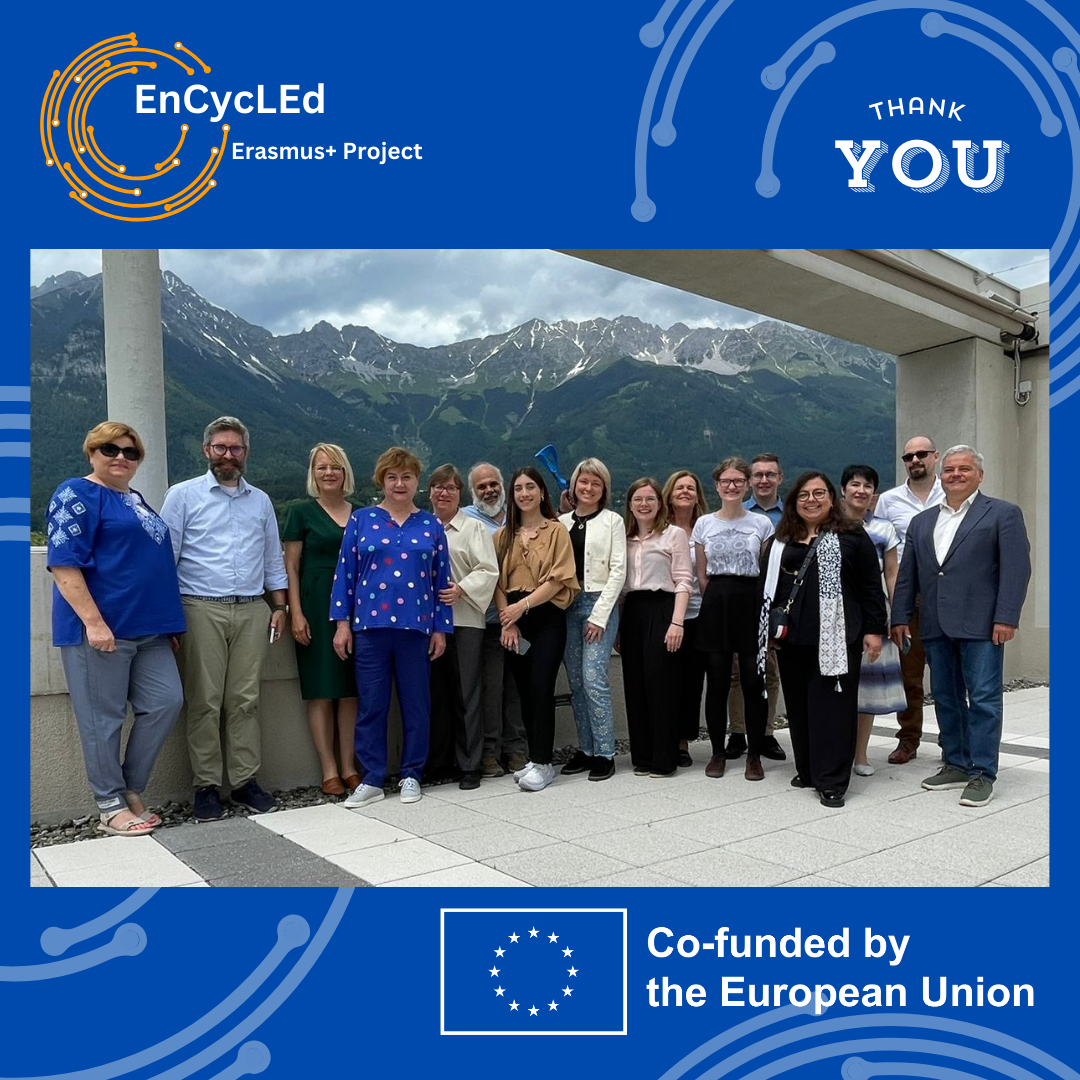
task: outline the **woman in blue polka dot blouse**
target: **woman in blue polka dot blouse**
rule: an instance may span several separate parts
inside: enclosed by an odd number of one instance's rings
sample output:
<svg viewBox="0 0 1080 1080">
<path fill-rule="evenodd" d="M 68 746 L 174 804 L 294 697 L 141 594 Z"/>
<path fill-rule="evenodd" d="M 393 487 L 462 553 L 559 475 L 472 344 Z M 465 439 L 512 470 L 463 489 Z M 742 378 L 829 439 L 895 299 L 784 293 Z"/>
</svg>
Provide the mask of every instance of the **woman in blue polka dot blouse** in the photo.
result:
<svg viewBox="0 0 1080 1080">
<path fill-rule="evenodd" d="M 414 502 L 420 478 L 420 461 L 402 447 L 392 447 L 377 459 L 373 481 L 383 489 L 384 499 L 376 506 L 356 509 L 346 527 L 331 595 L 330 619 L 336 622 L 334 649 L 343 660 L 353 653 L 359 698 L 356 731 L 356 755 L 363 768 L 363 783 L 346 799 L 345 806 L 359 807 L 382 799 L 386 770 L 388 716 L 392 683 L 396 685 L 402 715 L 401 802 L 410 803 L 421 800 L 420 780 L 428 751 L 430 715 L 429 662 L 444 653 L 446 633 L 453 633 L 452 608 L 438 601 L 439 592 L 450 585 L 450 564 L 444 530 L 434 513 L 418 509 Z"/>
</svg>

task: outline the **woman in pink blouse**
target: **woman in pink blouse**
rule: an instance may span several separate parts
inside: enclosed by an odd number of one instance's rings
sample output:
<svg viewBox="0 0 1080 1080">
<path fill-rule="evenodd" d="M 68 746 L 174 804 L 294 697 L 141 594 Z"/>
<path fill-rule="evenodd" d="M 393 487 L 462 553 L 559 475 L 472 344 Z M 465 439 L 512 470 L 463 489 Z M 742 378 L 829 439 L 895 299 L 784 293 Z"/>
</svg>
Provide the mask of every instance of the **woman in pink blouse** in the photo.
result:
<svg viewBox="0 0 1080 1080">
<path fill-rule="evenodd" d="M 680 676 L 676 654 L 682 644 L 684 619 L 691 592 L 692 575 L 688 540 L 684 530 L 668 523 L 659 483 L 649 477 L 636 480 L 628 489 L 626 511 L 627 569 L 620 626 L 620 646 L 632 763 L 636 776 L 669 777 L 676 773 L 678 760 L 678 721 L 671 708 L 672 691 Z"/>
</svg>

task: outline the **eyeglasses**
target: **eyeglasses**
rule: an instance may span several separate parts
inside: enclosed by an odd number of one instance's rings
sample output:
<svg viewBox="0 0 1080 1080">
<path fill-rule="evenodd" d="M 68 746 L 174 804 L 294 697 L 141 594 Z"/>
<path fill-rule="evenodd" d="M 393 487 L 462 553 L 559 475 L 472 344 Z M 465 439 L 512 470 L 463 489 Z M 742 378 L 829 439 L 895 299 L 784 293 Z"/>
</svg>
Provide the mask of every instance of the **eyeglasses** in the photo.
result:
<svg viewBox="0 0 1080 1080">
<path fill-rule="evenodd" d="M 654 496 L 648 496 L 646 497 L 635 497 L 631 499 L 631 506 L 645 506 L 659 503 L 659 499 Z"/>
<path fill-rule="evenodd" d="M 247 447 L 238 445 L 214 444 L 210 444 L 209 449 L 215 456 L 222 457 L 229 455 L 235 458 L 240 458 L 245 456 L 247 452 Z"/>
<path fill-rule="evenodd" d="M 901 455 L 903 463 L 909 463 L 916 459 L 921 461 L 936 451 L 930 450 L 920 450 L 918 451 Z"/>
<path fill-rule="evenodd" d="M 138 449 L 132 446 L 128 447 L 120 447 L 112 443 L 105 443 L 97 448 L 100 453 L 107 458 L 114 459 L 119 455 L 123 456 L 125 460 L 134 462 L 140 460 L 140 455 Z"/>
<path fill-rule="evenodd" d="M 798 503 L 806 503 L 812 501 L 818 502 L 823 501 L 828 497 L 829 493 L 826 489 L 817 489 L 810 491 L 802 491 L 797 496 Z"/>
<path fill-rule="evenodd" d="M 455 485 L 449 484 L 437 484 L 429 486 L 429 492 L 457 493 L 461 489 Z"/>
<path fill-rule="evenodd" d="M 751 480 L 762 481 L 777 481 L 779 478 L 779 473 L 775 472 L 762 472 L 754 471 L 751 475 Z"/>
<path fill-rule="evenodd" d="M 740 478 L 738 479 L 720 479 L 718 482 L 721 487 L 725 487 L 733 489 L 737 489 L 743 487 L 747 483 L 745 479 Z"/>
</svg>

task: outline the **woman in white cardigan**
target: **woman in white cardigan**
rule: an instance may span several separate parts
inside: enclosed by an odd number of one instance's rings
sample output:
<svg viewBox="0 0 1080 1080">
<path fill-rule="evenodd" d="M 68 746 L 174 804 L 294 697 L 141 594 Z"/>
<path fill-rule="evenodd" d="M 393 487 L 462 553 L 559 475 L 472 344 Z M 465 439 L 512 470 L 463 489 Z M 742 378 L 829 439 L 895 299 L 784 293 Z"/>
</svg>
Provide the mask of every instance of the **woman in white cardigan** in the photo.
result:
<svg viewBox="0 0 1080 1080">
<path fill-rule="evenodd" d="M 567 642 L 564 657 L 579 739 L 579 748 L 561 770 L 565 776 L 587 772 L 591 781 L 602 781 L 614 775 L 615 739 L 609 675 L 610 658 L 618 627 L 618 600 L 626 575 L 626 542 L 624 525 L 619 515 L 605 508 L 610 497 L 611 479 L 607 467 L 597 458 L 588 458 L 579 463 L 571 475 L 569 490 L 574 501 L 574 510 L 558 518 L 570 533 L 578 580 L 582 589 L 567 611 Z"/>
</svg>

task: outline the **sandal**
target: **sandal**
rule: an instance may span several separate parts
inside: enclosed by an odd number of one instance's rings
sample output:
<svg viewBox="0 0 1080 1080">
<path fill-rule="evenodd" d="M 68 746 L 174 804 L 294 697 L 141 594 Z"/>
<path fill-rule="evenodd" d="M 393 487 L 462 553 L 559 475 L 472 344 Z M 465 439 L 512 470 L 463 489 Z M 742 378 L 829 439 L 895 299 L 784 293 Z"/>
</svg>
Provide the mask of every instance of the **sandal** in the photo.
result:
<svg viewBox="0 0 1080 1080">
<path fill-rule="evenodd" d="M 141 796 L 136 792 L 125 792 L 125 800 L 128 805 L 128 809 L 142 822 L 150 825 L 156 828 L 162 824 L 162 820 L 159 815 L 151 811 L 147 810 L 144 803 L 142 812 L 136 811 L 132 803 L 133 799 L 142 804 Z"/>
<path fill-rule="evenodd" d="M 136 816 L 128 820 L 124 825 L 114 826 L 109 824 L 117 815 L 100 815 L 100 821 L 97 827 L 100 832 L 115 836 L 127 837 L 149 835 L 154 831 L 155 826 L 145 821 L 141 817 Z"/>
</svg>

